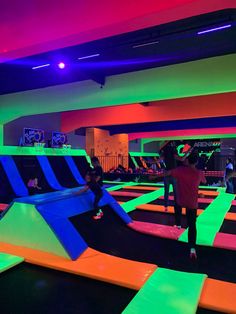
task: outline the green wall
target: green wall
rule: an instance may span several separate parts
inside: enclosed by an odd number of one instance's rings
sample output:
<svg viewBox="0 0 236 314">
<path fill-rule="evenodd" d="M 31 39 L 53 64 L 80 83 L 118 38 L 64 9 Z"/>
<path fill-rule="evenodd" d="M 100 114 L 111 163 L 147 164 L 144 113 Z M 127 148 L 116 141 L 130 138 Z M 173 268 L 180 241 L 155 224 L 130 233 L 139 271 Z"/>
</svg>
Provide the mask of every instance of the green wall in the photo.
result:
<svg viewBox="0 0 236 314">
<path fill-rule="evenodd" d="M 92 81 L 77 82 L 63 85 L 0 96 L 0 124 L 4 124 L 12 120 L 22 116 L 44 113 L 65 111 L 108 106 L 113 105 L 127 104 L 139 102 L 169 99 L 236 91 L 236 77 L 235 72 L 236 54 L 217 57 L 152 69 L 113 76 L 107 78 L 105 87 L 102 90 L 99 85 Z"/>
</svg>

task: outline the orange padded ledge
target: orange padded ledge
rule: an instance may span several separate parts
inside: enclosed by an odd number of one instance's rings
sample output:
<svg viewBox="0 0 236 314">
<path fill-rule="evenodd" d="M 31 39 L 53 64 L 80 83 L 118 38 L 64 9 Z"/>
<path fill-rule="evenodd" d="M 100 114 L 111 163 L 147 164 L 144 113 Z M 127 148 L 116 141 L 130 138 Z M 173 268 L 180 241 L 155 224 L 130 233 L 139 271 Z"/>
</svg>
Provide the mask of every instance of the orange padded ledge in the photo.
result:
<svg viewBox="0 0 236 314">
<path fill-rule="evenodd" d="M 143 285 L 152 273 L 156 270 L 157 266 L 156 265 L 128 260 L 113 256 L 94 250 L 90 248 L 86 249 L 76 261 L 74 261 L 48 253 L 24 247 L 17 246 L 0 242 L 0 251 L 6 253 L 24 257 L 26 262 L 58 270 L 63 271 L 90 278 L 107 282 L 132 289 L 139 290 Z"/>
<path fill-rule="evenodd" d="M 198 193 L 200 194 L 214 196 L 218 196 L 219 194 L 219 192 L 218 191 L 204 190 L 199 190 Z"/>
<path fill-rule="evenodd" d="M 236 213 L 229 212 L 225 215 L 224 219 L 229 220 L 231 220 L 236 221 Z"/>
<path fill-rule="evenodd" d="M 160 189 L 158 187 L 146 186 L 126 186 L 122 188 L 122 190 L 129 189 L 136 190 L 140 190 L 155 191 Z"/>
<path fill-rule="evenodd" d="M 213 310 L 218 311 L 225 313 L 236 313 L 236 284 L 231 283 L 207 278 L 205 281 L 200 298 L 199 305 L 200 307 Z"/>
<path fill-rule="evenodd" d="M 124 196 L 131 197 L 138 197 L 143 195 L 143 193 L 128 192 L 122 191 L 124 192 L 120 191 L 109 191 L 109 195 L 110 194 L 113 196 L 122 196 L 126 197 Z"/>
<path fill-rule="evenodd" d="M 148 204 L 144 204 L 142 205 L 138 205 L 136 208 L 136 209 L 148 211 L 161 212 L 168 213 L 170 214 L 174 214 L 174 207 L 172 206 L 168 206 L 168 211 L 166 212 L 164 206 L 162 205 Z M 197 212 L 198 217 L 203 211 L 204 210 L 198 209 Z M 186 212 L 185 208 L 183 208 L 182 213 L 184 216 L 186 213 Z"/>
</svg>

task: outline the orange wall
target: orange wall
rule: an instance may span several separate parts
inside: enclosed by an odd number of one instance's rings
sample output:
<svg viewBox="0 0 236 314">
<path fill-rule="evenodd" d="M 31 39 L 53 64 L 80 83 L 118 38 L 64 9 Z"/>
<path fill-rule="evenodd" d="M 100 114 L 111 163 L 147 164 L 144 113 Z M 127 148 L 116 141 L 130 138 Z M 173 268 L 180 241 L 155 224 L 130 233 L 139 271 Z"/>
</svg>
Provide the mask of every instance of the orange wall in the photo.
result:
<svg viewBox="0 0 236 314">
<path fill-rule="evenodd" d="M 125 105 L 112 107 L 90 109 L 67 112 L 62 113 L 62 132 L 69 132 L 80 127 L 113 125 L 139 123 L 164 121 L 188 119 L 228 116 L 236 115 L 236 92 L 230 92 L 232 93 L 227 93 L 203 96 L 189 97 L 177 99 L 158 101 L 151 102 L 148 107 L 138 104 Z"/>
<path fill-rule="evenodd" d="M 128 167 L 128 134 L 119 134 L 111 136 L 109 135 L 109 131 L 103 130 L 96 128 L 90 128 L 86 130 L 86 150 L 89 155 L 93 155 L 98 156 L 102 165 L 104 170 L 106 171 L 113 167 L 118 165 L 120 162 L 124 167 Z"/>
</svg>

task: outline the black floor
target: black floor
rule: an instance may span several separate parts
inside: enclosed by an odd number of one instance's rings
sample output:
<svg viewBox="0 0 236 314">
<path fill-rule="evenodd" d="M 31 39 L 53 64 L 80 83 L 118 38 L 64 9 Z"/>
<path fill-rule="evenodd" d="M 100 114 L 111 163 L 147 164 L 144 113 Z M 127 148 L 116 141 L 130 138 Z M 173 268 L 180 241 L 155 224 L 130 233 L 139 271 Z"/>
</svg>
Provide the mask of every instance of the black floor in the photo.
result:
<svg viewBox="0 0 236 314">
<path fill-rule="evenodd" d="M 224 220 L 222 224 L 219 232 L 231 234 L 236 234 L 236 221 L 228 220 Z"/>
<path fill-rule="evenodd" d="M 188 245 L 174 240 L 164 239 L 139 233 L 127 227 L 115 213 L 107 206 L 104 209 L 104 216 L 101 220 L 95 221 L 91 218 L 91 213 L 85 213 L 71 218 L 72 223 L 90 247 L 109 254 L 133 260 L 157 264 L 158 266 L 182 271 L 204 273 L 213 278 L 236 283 L 236 272 L 234 271 L 236 263 L 236 251 L 225 250 L 211 247 L 198 246 L 197 250 L 198 254 L 198 258 L 196 262 L 192 262 L 189 258 L 189 252 Z"/>
<path fill-rule="evenodd" d="M 130 217 L 134 220 L 159 224 L 172 226 L 176 223 L 175 222 L 174 214 L 170 213 L 146 211 L 138 210 L 136 210 L 129 213 Z M 187 220 L 185 215 L 182 215 L 181 220 L 181 225 L 183 228 L 187 228 Z"/>
<path fill-rule="evenodd" d="M 1 274 L 0 281 L 0 312 L 3 314 L 46 314 L 50 313 L 55 314 L 112 314 L 120 314 L 136 294 L 136 291 L 124 288 L 110 284 L 66 273 L 39 267 L 24 263 Z"/>
</svg>

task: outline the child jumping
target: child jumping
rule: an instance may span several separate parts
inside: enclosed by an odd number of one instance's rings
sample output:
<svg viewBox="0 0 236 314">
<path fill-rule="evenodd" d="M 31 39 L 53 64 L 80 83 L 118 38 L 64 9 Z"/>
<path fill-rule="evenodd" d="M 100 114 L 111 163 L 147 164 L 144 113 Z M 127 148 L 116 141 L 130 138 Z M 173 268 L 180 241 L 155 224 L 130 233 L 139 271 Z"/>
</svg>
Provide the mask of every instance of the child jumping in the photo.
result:
<svg viewBox="0 0 236 314">
<path fill-rule="evenodd" d="M 187 159 L 187 165 L 176 168 L 169 171 L 168 174 L 172 176 L 176 179 L 177 183 L 177 201 L 175 207 L 175 223 L 178 228 L 181 228 L 181 221 L 182 207 L 186 207 L 186 215 L 188 227 L 188 241 L 190 249 L 190 258 L 197 259 L 196 248 L 196 241 L 197 233 L 196 224 L 196 220 L 198 204 L 198 187 L 201 182 L 206 184 L 206 180 L 203 171 L 196 169 L 196 165 L 198 161 L 198 153 L 192 153 Z"/>
</svg>

